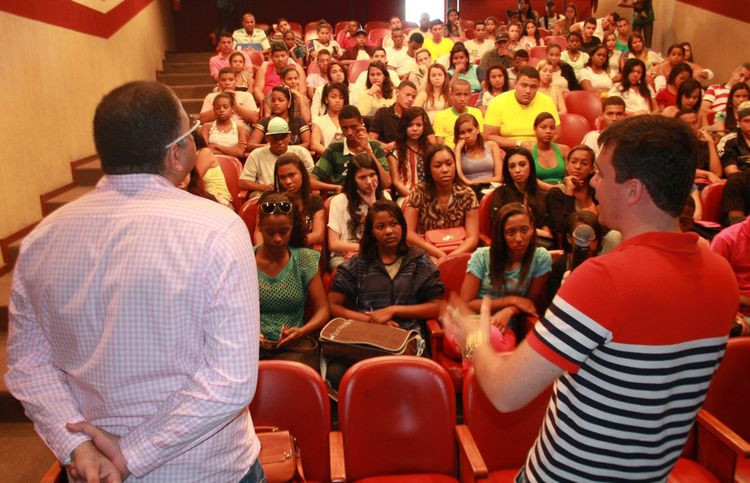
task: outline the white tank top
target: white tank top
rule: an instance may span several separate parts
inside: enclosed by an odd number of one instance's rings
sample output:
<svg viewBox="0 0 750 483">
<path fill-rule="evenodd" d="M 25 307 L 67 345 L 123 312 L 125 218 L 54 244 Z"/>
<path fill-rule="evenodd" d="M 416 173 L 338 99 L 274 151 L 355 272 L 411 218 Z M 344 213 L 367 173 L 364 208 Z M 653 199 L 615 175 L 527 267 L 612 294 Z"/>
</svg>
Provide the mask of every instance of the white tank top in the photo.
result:
<svg viewBox="0 0 750 483">
<path fill-rule="evenodd" d="M 208 139 L 208 143 L 226 147 L 232 147 L 237 145 L 239 141 L 237 125 L 235 121 L 231 119 L 231 130 L 227 132 L 221 132 L 216 126 L 216 121 L 212 122 L 210 126 Z"/>
</svg>

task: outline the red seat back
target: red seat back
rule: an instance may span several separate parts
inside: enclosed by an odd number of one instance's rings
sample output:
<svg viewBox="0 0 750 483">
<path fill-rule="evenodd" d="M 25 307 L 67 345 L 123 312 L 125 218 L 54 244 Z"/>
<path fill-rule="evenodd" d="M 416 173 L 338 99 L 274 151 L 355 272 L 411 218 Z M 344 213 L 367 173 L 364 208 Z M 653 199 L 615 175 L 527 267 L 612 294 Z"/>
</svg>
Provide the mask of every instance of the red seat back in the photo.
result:
<svg viewBox="0 0 750 483">
<path fill-rule="evenodd" d="M 369 21 L 365 23 L 364 28 L 365 31 L 370 32 L 372 29 L 379 28 L 389 29 L 389 24 L 385 21 L 381 21 L 373 20 L 374 21 Z"/>
<path fill-rule="evenodd" d="M 465 30 L 472 29 L 474 29 L 476 22 L 472 20 L 464 19 L 460 19 L 459 22 L 460 26 Z"/>
<path fill-rule="evenodd" d="M 711 383 L 703 408 L 708 411 L 744 439 L 750 442 L 750 416 L 747 411 L 750 406 L 750 337 L 737 337 L 729 340 L 723 359 Z"/>
<path fill-rule="evenodd" d="M 490 218 L 490 207 L 494 192 L 494 191 L 486 194 L 482 199 L 479 206 L 479 230 L 481 234 L 491 239 L 492 237 L 492 224 Z"/>
<path fill-rule="evenodd" d="M 476 92 L 475 92 L 470 95 L 468 102 L 468 106 L 476 106 L 477 103 L 481 94 L 482 93 Z"/>
<path fill-rule="evenodd" d="M 721 218 L 721 207 L 723 192 L 726 181 L 720 181 L 722 182 L 712 184 L 705 187 L 701 193 L 701 200 L 703 207 L 702 216 L 702 220 L 715 222 L 719 223 Z"/>
<path fill-rule="evenodd" d="M 367 44 L 374 47 L 378 47 L 382 46 L 382 42 L 385 37 L 390 34 L 390 29 L 386 28 L 374 28 L 368 31 L 368 35 Z"/>
<path fill-rule="evenodd" d="M 297 22 L 294 22 L 290 21 L 289 24 L 291 29 L 298 37 L 302 37 L 303 35 L 303 28 L 301 24 Z"/>
<path fill-rule="evenodd" d="M 561 128 L 561 134 L 558 140 L 558 143 L 573 147 L 581 143 L 582 139 L 591 129 L 588 120 L 579 114 L 567 113 L 560 114 Z"/>
<path fill-rule="evenodd" d="M 264 61 L 264 58 L 262 52 L 256 50 L 250 49 L 246 49 L 245 51 L 249 56 L 253 66 L 260 67 Z"/>
<path fill-rule="evenodd" d="M 545 59 L 546 57 L 546 47 L 544 46 L 535 46 L 531 48 L 529 52 L 529 56 L 541 59 Z"/>
<path fill-rule="evenodd" d="M 549 45 L 552 43 L 556 44 L 560 46 L 562 50 L 565 50 L 567 46 L 567 41 L 565 36 L 546 36 L 548 37 L 544 37 L 545 45 Z"/>
<path fill-rule="evenodd" d="M 348 370 L 342 380 L 339 391 L 339 423 L 343 438 L 347 480 L 352 481 L 371 476 L 384 475 L 431 473 L 454 476 L 457 470 L 457 449 L 454 436 L 456 415 L 453 384 L 445 370 L 432 360 L 411 356 L 384 356 L 361 361 Z"/>
<path fill-rule="evenodd" d="M 577 91 L 569 91 L 564 94 L 564 98 L 567 112 L 580 115 L 586 118 L 590 126 L 590 130 L 595 129 L 597 121 L 600 117 L 603 109 L 601 99 L 598 95 L 590 91 L 581 90 Z"/>
<path fill-rule="evenodd" d="M 335 25 L 334 32 L 337 36 L 341 31 L 346 30 L 346 29 L 350 21 L 348 20 L 342 20 L 344 21 L 338 21 Z"/>
<path fill-rule="evenodd" d="M 245 223 L 249 231 L 251 238 L 252 238 L 256 226 L 257 220 L 258 204 L 259 196 L 251 199 L 244 203 L 238 212 L 238 214 L 242 219 Z"/>
<path fill-rule="evenodd" d="M 330 477 L 329 435 L 330 431 L 330 408 L 326 385 L 319 374 L 304 364 L 287 361 L 269 361 L 260 361 L 255 396 L 250 406 L 253 423 L 258 426 L 273 426 L 288 430 L 296 438 L 300 448 L 305 476 L 308 480 L 328 481 Z"/>
<path fill-rule="evenodd" d="M 304 29 L 305 35 L 309 32 L 315 32 L 317 28 L 318 22 L 319 24 L 320 20 L 315 21 L 309 22 L 305 24 Z"/>
<path fill-rule="evenodd" d="M 348 73 L 350 84 L 356 81 L 358 76 L 363 72 L 367 70 L 371 61 L 369 60 L 357 60 L 350 64 Z"/>
<path fill-rule="evenodd" d="M 305 74 L 309 75 L 315 73 L 319 74 L 320 72 L 320 68 L 317 61 L 313 61 L 311 62 L 310 62 L 307 68 L 307 73 Z"/>
<path fill-rule="evenodd" d="M 242 201 L 239 197 L 239 178 L 242 171 L 242 165 L 238 159 L 232 156 L 224 155 L 214 155 L 220 166 L 226 182 L 227 187 L 232 197 L 235 210 L 239 211 L 242 205 Z"/>
<path fill-rule="evenodd" d="M 464 374 L 463 405 L 464 422 L 470 429 L 481 455 L 490 471 L 505 469 L 517 469 L 521 467 L 540 430 L 552 391 L 551 386 L 522 409 L 507 413 L 501 413 L 492 404 L 478 385 L 473 369 Z"/>
<path fill-rule="evenodd" d="M 451 292 L 459 293 L 462 284 L 465 276 L 468 262 L 471 256 L 471 253 L 461 253 L 439 259 L 437 263 L 441 281 L 445 286 L 444 296 L 446 299 Z"/>
</svg>

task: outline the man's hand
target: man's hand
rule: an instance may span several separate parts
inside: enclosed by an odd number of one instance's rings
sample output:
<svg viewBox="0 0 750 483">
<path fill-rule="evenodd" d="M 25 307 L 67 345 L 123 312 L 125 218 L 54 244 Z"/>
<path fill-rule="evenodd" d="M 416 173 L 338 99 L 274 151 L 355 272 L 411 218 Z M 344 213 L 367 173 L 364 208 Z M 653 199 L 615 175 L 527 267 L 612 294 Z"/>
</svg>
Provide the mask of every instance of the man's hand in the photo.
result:
<svg viewBox="0 0 750 483">
<path fill-rule="evenodd" d="M 384 308 L 373 311 L 368 312 L 364 313 L 370 317 L 369 322 L 377 324 L 387 324 L 392 321 L 394 313 L 392 305 Z"/>
<path fill-rule="evenodd" d="M 78 446 L 72 453 L 72 462 L 68 467 L 69 473 L 75 482 L 96 483 L 102 482 L 113 483 L 120 483 L 123 479 L 120 472 L 113 462 L 100 452 L 91 441 L 86 441 Z"/>
<path fill-rule="evenodd" d="M 121 476 L 121 479 L 127 478 L 130 473 L 127 467 L 127 462 L 122 453 L 119 444 L 120 437 L 101 429 L 85 421 L 75 423 L 69 423 L 65 425 L 69 432 L 82 433 L 90 438 L 94 446 L 105 456 L 109 459 Z"/>
<path fill-rule="evenodd" d="M 491 299 L 488 295 L 483 298 L 480 310 L 480 316 L 476 317 L 474 313 L 463 300 L 455 294 L 451 294 L 449 303 L 442 308 L 440 319 L 445 329 L 449 331 L 455 336 L 459 347 L 464 348 L 466 344 L 466 338 L 469 333 L 480 330 L 486 333 L 489 341 L 490 327 Z"/>
<path fill-rule="evenodd" d="M 355 138 L 357 143 L 364 151 L 369 153 L 372 152 L 372 148 L 369 142 L 369 137 L 367 131 L 364 126 L 360 126 Z"/>
</svg>

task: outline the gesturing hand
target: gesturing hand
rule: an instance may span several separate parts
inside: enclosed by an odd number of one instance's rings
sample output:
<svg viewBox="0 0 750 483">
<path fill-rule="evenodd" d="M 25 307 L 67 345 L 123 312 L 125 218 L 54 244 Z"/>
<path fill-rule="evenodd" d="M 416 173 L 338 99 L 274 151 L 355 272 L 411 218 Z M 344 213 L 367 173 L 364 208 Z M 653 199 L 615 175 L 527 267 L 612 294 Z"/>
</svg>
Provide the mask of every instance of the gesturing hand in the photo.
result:
<svg viewBox="0 0 750 483">
<path fill-rule="evenodd" d="M 103 481 L 109 483 L 120 483 L 123 479 L 120 472 L 112 461 L 100 452 L 91 441 L 87 441 L 78 445 L 72 454 L 72 462 L 68 467 L 69 473 L 75 482 L 96 483 Z"/>
<path fill-rule="evenodd" d="M 127 462 L 121 451 L 119 444 L 119 437 L 85 421 L 75 423 L 69 423 L 65 425 L 69 432 L 81 433 L 91 438 L 93 445 L 107 458 L 112 462 L 123 480 L 127 477 L 130 473 L 127 467 Z"/>
</svg>

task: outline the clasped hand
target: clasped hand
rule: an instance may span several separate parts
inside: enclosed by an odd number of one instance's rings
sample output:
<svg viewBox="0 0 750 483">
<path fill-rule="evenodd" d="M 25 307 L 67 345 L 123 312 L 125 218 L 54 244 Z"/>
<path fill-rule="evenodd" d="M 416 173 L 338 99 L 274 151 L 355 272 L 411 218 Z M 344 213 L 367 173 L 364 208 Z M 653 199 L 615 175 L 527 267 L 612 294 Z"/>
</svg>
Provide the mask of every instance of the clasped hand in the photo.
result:
<svg viewBox="0 0 750 483">
<path fill-rule="evenodd" d="M 130 473 L 127 467 L 127 462 L 122 453 L 119 443 L 119 437 L 87 422 L 68 423 L 66 427 L 70 432 L 83 434 L 92 439 L 79 445 L 72 453 L 72 461 L 68 468 L 71 476 L 75 482 L 84 482 L 89 483 L 103 481 L 110 483 L 119 483 L 128 477 Z"/>
</svg>

